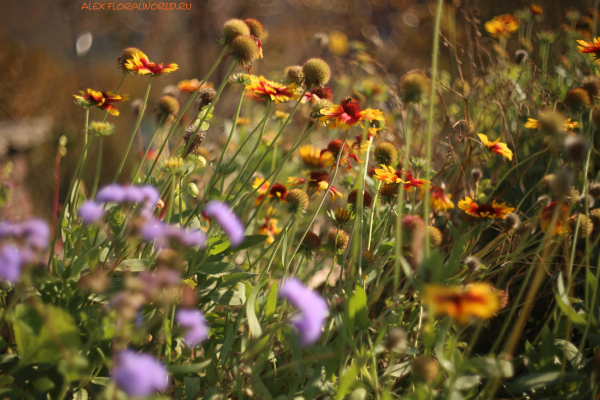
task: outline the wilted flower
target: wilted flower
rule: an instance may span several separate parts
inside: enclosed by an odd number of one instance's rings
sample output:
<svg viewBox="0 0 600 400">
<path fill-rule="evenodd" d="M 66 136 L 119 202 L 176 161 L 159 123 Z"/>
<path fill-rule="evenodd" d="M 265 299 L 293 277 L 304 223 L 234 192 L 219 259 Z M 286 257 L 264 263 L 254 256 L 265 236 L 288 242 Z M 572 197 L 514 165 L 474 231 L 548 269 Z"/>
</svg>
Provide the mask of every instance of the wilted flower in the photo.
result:
<svg viewBox="0 0 600 400">
<path fill-rule="evenodd" d="M 157 64 L 153 62 L 150 62 L 148 58 L 145 54 L 141 53 L 142 54 L 133 54 L 131 58 L 127 60 L 124 66 L 128 71 L 142 75 L 160 76 L 163 75 L 168 74 L 178 69 L 178 64 L 170 64 L 164 65 L 163 63 Z"/>
<path fill-rule="evenodd" d="M 200 149 L 205 140 L 206 136 L 206 131 L 199 129 L 194 125 L 190 125 L 185 129 L 183 137 L 184 142 L 186 147 L 187 147 L 193 135 L 192 143 L 189 147 L 184 157 L 187 157 L 190 153 L 198 155 L 200 154 Z"/>
<path fill-rule="evenodd" d="M 362 121 L 384 121 L 383 112 L 375 109 L 368 109 L 362 110 L 359 104 L 354 99 L 347 97 L 339 104 L 327 109 L 322 109 L 320 113 L 323 115 L 320 119 L 323 123 L 329 126 L 329 129 L 340 128 L 347 130 L 352 126 L 363 125 Z"/>
<path fill-rule="evenodd" d="M 177 86 L 180 92 L 185 92 L 192 93 L 198 90 L 201 90 L 205 88 L 212 88 L 214 84 L 210 83 L 203 82 L 195 78 L 193 79 L 180 81 Z"/>
<path fill-rule="evenodd" d="M 504 219 L 507 215 L 515 210 L 514 208 L 508 207 L 507 208 L 506 203 L 498 203 L 494 200 L 492 204 L 479 205 L 473 201 L 470 197 L 467 197 L 463 200 L 459 201 L 458 207 L 463 210 L 469 215 L 480 218 L 500 219 Z"/>
<path fill-rule="evenodd" d="M 175 318 L 176 322 L 186 330 L 184 338 L 187 347 L 194 347 L 203 341 L 208 338 L 208 326 L 201 311 L 194 310 L 181 309 L 177 311 Z"/>
<path fill-rule="evenodd" d="M 270 81 L 269 81 L 262 76 L 260 77 L 252 77 L 251 83 L 246 86 L 245 89 L 252 92 L 261 99 L 273 101 L 276 103 L 284 102 L 288 101 L 296 96 L 296 92 L 294 88 Z"/>
<path fill-rule="evenodd" d="M 316 342 L 322 333 L 322 329 L 327 317 L 329 309 L 327 302 L 320 295 L 304 286 L 299 280 L 292 278 L 283 282 L 279 291 L 279 296 L 286 299 L 296 308 L 300 311 L 300 314 L 292 319 L 291 323 L 300 332 L 300 343 L 303 345 L 308 345 Z"/>
<path fill-rule="evenodd" d="M 490 319 L 500 307 L 500 303 L 498 295 L 490 284 L 486 283 L 477 283 L 464 288 L 456 287 L 450 287 L 428 284 L 424 286 L 422 297 L 423 303 L 427 305 L 434 314 L 439 315 L 448 315 L 462 323 L 467 323 L 472 317 L 484 319 Z"/>
<path fill-rule="evenodd" d="M 512 161 L 513 153 L 507 146 L 505 143 L 500 143 L 500 137 L 493 142 L 488 139 L 487 135 L 478 133 L 478 135 L 484 146 L 488 147 L 491 151 L 501 155 L 506 158 Z"/>
<path fill-rule="evenodd" d="M 215 200 L 213 200 L 206 204 L 204 208 L 204 212 L 207 216 L 215 218 L 218 223 L 228 236 L 233 246 L 237 246 L 243 242 L 245 235 L 244 236 L 245 228 L 239 219 L 226 204 Z"/>
<path fill-rule="evenodd" d="M 553 201 L 543 208 L 541 215 L 541 219 L 540 223 L 542 231 L 545 233 L 550 227 L 550 234 L 553 236 L 561 235 L 565 233 L 572 233 L 571 227 L 568 221 L 569 217 L 569 208 L 568 204 L 560 203 L 557 201 Z M 552 227 L 550 225 L 554 217 L 554 213 L 558 213 L 555 223 Z"/>
<path fill-rule="evenodd" d="M 111 374 L 117 385 L 130 396 L 147 396 L 157 391 L 162 391 L 166 390 L 168 381 L 168 376 L 166 368 L 157 360 L 152 356 L 148 354 L 141 354 L 133 352 L 132 350 L 127 349 L 118 353 L 116 357 L 116 366 Z"/>
<path fill-rule="evenodd" d="M 503 14 L 495 17 L 491 20 L 485 23 L 484 28 L 489 32 L 491 36 L 495 38 L 504 37 L 509 37 L 510 35 L 518 30 L 519 20 L 516 16 L 508 14 Z"/>
<path fill-rule="evenodd" d="M 334 162 L 334 157 L 332 153 L 328 152 L 321 152 L 317 150 L 314 146 L 310 145 L 306 145 L 298 148 L 301 157 L 306 166 L 313 168 L 326 168 L 332 166 Z"/>
<path fill-rule="evenodd" d="M 100 108 L 115 116 L 119 116 L 119 112 L 113 104 L 119 102 L 129 100 L 128 95 L 123 95 L 123 96 L 110 92 L 98 92 L 91 89 L 87 89 L 88 92 L 80 91 L 80 95 L 74 95 L 75 99 L 75 103 L 85 108 L 90 108 L 95 106 Z"/>
</svg>

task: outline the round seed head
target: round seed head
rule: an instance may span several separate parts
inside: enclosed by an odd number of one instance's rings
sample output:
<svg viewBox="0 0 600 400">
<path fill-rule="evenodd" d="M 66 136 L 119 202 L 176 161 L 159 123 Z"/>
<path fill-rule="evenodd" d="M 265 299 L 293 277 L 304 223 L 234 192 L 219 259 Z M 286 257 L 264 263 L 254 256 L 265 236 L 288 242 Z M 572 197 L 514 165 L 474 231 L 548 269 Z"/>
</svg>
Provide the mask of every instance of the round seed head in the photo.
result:
<svg viewBox="0 0 600 400">
<path fill-rule="evenodd" d="M 470 256 L 465 259 L 465 264 L 470 271 L 473 272 L 481 268 L 482 264 L 480 260 L 478 258 L 471 256 Z"/>
<path fill-rule="evenodd" d="M 573 215 L 570 219 L 569 217 L 569 222 L 574 231 L 577 224 L 579 218 L 579 226 L 578 237 L 582 239 L 588 237 L 592 234 L 594 228 L 594 224 L 591 218 L 584 214 Z"/>
<path fill-rule="evenodd" d="M 349 236 L 344 230 L 338 229 L 333 229 L 328 234 L 328 243 L 331 248 L 335 251 L 344 251 L 348 245 L 349 241 Z M 337 240 L 335 239 L 337 234 Z"/>
<path fill-rule="evenodd" d="M 259 50 L 255 40 L 250 36 L 238 36 L 231 42 L 230 47 L 234 55 L 234 56 L 243 66 L 250 65 L 258 58 Z"/>
<path fill-rule="evenodd" d="M 331 76 L 331 71 L 329 65 L 323 60 L 319 58 L 313 58 L 308 60 L 307 60 L 303 66 L 303 73 L 305 77 L 305 81 L 306 85 L 310 88 L 314 86 L 321 86 L 326 84 L 329 80 Z"/>
<path fill-rule="evenodd" d="M 243 20 L 237 19 L 230 19 L 223 24 L 222 34 L 225 44 L 231 43 L 236 37 L 241 36 L 248 36 L 251 34 L 250 27 Z"/>
<path fill-rule="evenodd" d="M 427 227 L 430 244 L 431 248 L 439 248 L 442 243 L 443 239 L 443 237 L 442 233 L 437 227 L 430 225 Z"/>
<path fill-rule="evenodd" d="M 505 231 L 510 232 L 517 230 L 521 222 L 519 217 L 518 214 L 512 213 L 508 214 L 504 220 L 504 227 Z"/>
<path fill-rule="evenodd" d="M 387 204 L 391 204 L 395 203 L 396 199 L 399 192 L 399 185 L 395 183 L 386 183 L 381 186 L 378 192 L 381 198 L 383 203 Z"/>
<path fill-rule="evenodd" d="M 425 97 L 430 87 L 429 79 L 420 71 L 411 71 L 403 76 L 400 83 L 400 87 L 403 102 L 408 103 L 420 103 Z"/>
<path fill-rule="evenodd" d="M 318 251 L 321 246 L 321 240 L 318 235 L 311 231 L 308 231 L 305 236 L 300 246 L 313 252 L 314 252 Z"/>
<path fill-rule="evenodd" d="M 516 62 L 517 64 L 521 64 L 522 62 L 526 61 L 529 55 L 529 53 L 525 50 L 521 49 L 516 51 L 515 56 Z"/>
<path fill-rule="evenodd" d="M 198 112 L 202 110 L 202 108 L 203 108 L 213 102 L 214 99 L 216 95 L 216 90 L 213 88 L 204 88 L 198 92 L 198 98 L 197 96 L 198 106 Z"/>
<path fill-rule="evenodd" d="M 354 209 L 357 207 L 358 203 L 358 189 L 357 189 L 353 191 L 348 195 L 348 204 L 352 207 L 350 208 Z M 368 208 L 370 208 L 372 204 L 372 200 L 371 195 L 367 192 L 365 190 L 363 198 L 363 207 Z"/>
<path fill-rule="evenodd" d="M 363 268 L 365 268 L 373 266 L 377 263 L 377 259 L 371 252 L 367 251 L 362 251 L 361 256 L 362 264 Z"/>
<path fill-rule="evenodd" d="M 412 360 L 412 371 L 415 378 L 422 381 L 429 383 L 433 382 L 437 376 L 439 372 L 439 366 L 431 356 L 421 355 Z"/>
<path fill-rule="evenodd" d="M 256 19 L 252 18 L 248 18 L 244 20 L 250 31 L 250 34 L 256 39 L 262 39 L 264 35 L 265 31 L 263 26 L 261 22 Z"/>
<path fill-rule="evenodd" d="M 201 146 L 205 140 L 206 135 L 206 131 L 199 129 L 192 141 L 192 143 L 188 149 L 184 157 L 192 153 L 196 155 L 202 155 Z M 185 146 L 187 146 L 197 128 L 195 125 L 189 125 L 184 132 L 183 141 L 184 139 Z"/>
<path fill-rule="evenodd" d="M 349 145 L 344 140 L 340 139 L 335 139 L 330 142 L 327 147 L 327 150 L 333 154 L 333 156 L 337 158 L 340 151 L 341 149 L 341 159 L 343 159 L 348 156 L 350 152 Z"/>
<path fill-rule="evenodd" d="M 304 76 L 302 68 L 302 66 L 296 65 L 288 67 L 285 71 L 285 82 L 289 84 L 292 84 L 301 85 L 304 80 Z"/>
<path fill-rule="evenodd" d="M 164 116 L 167 118 L 175 116 L 178 112 L 180 107 L 179 103 L 175 97 L 169 95 L 165 95 L 160 98 L 157 111 L 160 116 Z"/>
<path fill-rule="evenodd" d="M 592 102 L 590 94 L 584 88 L 578 87 L 580 88 L 574 88 L 568 91 L 565 97 L 564 102 L 566 106 L 570 109 L 574 111 L 578 111 L 588 109 L 591 107 Z"/>
<path fill-rule="evenodd" d="M 591 99 L 593 104 L 598 104 L 600 101 L 600 78 L 594 75 L 585 78 L 582 82 L 582 88 L 587 91 Z"/>
<path fill-rule="evenodd" d="M 304 191 L 300 189 L 291 189 L 287 194 L 285 200 L 289 213 L 296 214 L 300 214 L 305 212 L 308 207 L 309 203 L 309 198 L 308 194 Z"/>
<path fill-rule="evenodd" d="M 396 166 L 398 162 L 398 151 L 396 147 L 391 143 L 387 142 L 383 142 L 376 146 L 374 153 L 374 159 L 380 164 L 388 166 Z"/>
</svg>

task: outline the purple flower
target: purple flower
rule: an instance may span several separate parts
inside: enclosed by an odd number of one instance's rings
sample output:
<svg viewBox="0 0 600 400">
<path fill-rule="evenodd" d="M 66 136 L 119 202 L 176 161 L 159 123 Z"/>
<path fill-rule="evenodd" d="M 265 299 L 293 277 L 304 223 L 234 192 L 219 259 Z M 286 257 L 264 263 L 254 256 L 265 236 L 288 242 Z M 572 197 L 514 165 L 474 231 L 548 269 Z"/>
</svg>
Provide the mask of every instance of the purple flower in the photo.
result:
<svg viewBox="0 0 600 400">
<path fill-rule="evenodd" d="M 147 396 L 156 391 L 163 391 L 166 389 L 168 376 L 166 369 L 156 358 L 148 354 L 138 354 L 131 350 L 127 349 L 117 354 L 117 362 L 112 374 L 116 384 L 130 396 Z"/>
<path fill-rule="evenodd" d="M 171 233 L 171 237 L 176 238 L 183 246 L 189 247 L 204 246 L 206 241 L 206 237 L 202 231 L 198 230 L 191 231 L 187 231 L 183 229 L 175 228 Z"/>
<path fill-rule="evenodd" d="M 197 310 L 186 310 L 182 309 L 177 311 L 176 320 L 179 325 L 187 329 L 184 338 L 185 342 L 188 347 L 194 347 L 203 341 L 208 337 L 208 326 L 201 312 Z"/>
<path fill-rule="evenodd" d="M 128 186 L 130 187 L 124 188 L 124 191 L 123 202 L 134 203 L 136 203 L 141 202 L 145 200 L 145 197 L 143 192 L 140 187 L 132 186 Z"/>
<path fill-rule="evenodd" d="M 11 236 L 17 238 L 24 238 L 30 246 L 36 249 L 43 249 L 49 245 L 50 230 L 47 223 L 40 219 L 31 219 L 21 223 L 15 224 L 3 221 L 0 225 L 0 237 Z"/>
<path fill-rule="evenodd" d="M 226 204 L 218 201 L 209 201 L 204 208 L 204 212 L 209 216 L 214 217 L 218 223 L 229 237 L 232 245 L 237 246 L 243 242 L 245 229 L 243 225 L 239 219 Z"/>
<path fill-rule="evenodd" d="M 79 209 L 79 214 L 84 224 L 89 224 L 97 222 L 105 215 L 104 207 L 94 202 L 90 201 L 86 201 Z"/>
<path fill-rule="evenodd" d="M 0 277 L 5 280 L 12 282 L 16 282 L 19 278 L 21 273 L 22 266 L 25 260 L 24 261 L 23 255 L 16 247 L 7 245 L 3 247 L 0 251 Z"/>
<path fill-rule="evenodd" d="M 154 207 L 158 201 L 160 197 L 158 190 L 154 187 L 150 185 L 146 185 L 141 187 L 141 189 L 140 189 L 144 196 L 145 205 L 149 205 L 150 209 Z"/>
<path fill-rule="evenodd" d="M 157 246 L 162 247 L 165 240 L 177 240 L 183 245 L 187 247 L 203 246 L 205 244 L 206 238 L 203 232 L 199 230 L 187 231 L 185 229 L 152 220 L 141 227 L 140 234 L 145 240 L 150 241 L 156 240 Z"/>
<path fill-rule="evenodd" d="M 329 308 L 327 303 L 323 297 L 303 285 L 299 280 L 292 278 L 283 282 L 279 292 L 279 296 L 286 299 L 296 308 L 302 313 L 292 319 L 292 325 L 300 332 L 300 343 L 303 345 L 308 345 L 316 342 L 322 333 L 322 329 L 327 317 Z"/>
<path fill-rule="evenodd" d="M 113 202 L 120 203 L 124 201 L 125 197 L 125 189 L 119 185 L 115 184 L 112 184 L 107 186 L 100 190 L 96 196 L 95 200 L 99 203 L 109 202 Z"/>
</svg>

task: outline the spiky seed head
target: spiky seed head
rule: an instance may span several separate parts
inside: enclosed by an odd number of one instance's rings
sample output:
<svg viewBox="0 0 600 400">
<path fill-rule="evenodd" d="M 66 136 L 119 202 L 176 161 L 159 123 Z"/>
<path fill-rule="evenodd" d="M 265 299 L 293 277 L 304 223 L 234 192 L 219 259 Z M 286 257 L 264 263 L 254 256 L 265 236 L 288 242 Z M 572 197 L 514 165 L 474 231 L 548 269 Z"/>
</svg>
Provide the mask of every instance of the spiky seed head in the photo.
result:
<svg viewBox="0 0 600 400">
<path fill-rule="evenodd" d="M 287 207 L 289 213 L 294 214 L 301 214 L 305 212 L 309 205 L 309 196 L 304 190 L 300 189 L 293 189 L 289 191 L 288 190 L 285 200 Z"/>
<path fill-rule="evenodd" d="M 403 102 L 408 103 L 420 103 L 426 96 L 430 86 L 429 80 L 427 78 L 421 71 L 410 71 L 401 78 L 400 87 Z"/>
<path fill-rule="evenodd" d="M 315 86 L 321 86 L 327 84 L 331 76 L 331 71 L 329 65 L 323 60 L 319 58 L 311 58 L 305 62 L 302 69 L 305 77 L 305 82 L 308 88 Z"/>
<path fill-rule="evenodd" d="M 593 104 L 598 104 L 600 101 L 600 77 L 593 75 L 587 77 L 583 79 L 581 87 L 588 92 Z"/>
<path fill-rule="evenodd" d="M 352 212 L 342 207 L 337 208 L 334 213 L 333 211 L 333 218 L 332 218 L 339 226 L 343 225 L 347 223 L 351 220 L 353 216 Z"/>
<path fill-rule="evenodd" d="M 397 196 L 399 192 L 399 185 L 395 183 L 384 183 L 380 188 L 378 192 L 384 204 L 394 204 Z"/>
<path fill-rule="evenodd" d="M 590 94 L 584 88 L 578 87 L 580 88 L 574 88 L 568 91 L 565 97 L 564 102 L 566 106 L 570 109 L 574 111 L 578 111 L 588 109 L 591 107 L 592 102 Z"/>
<path fill-rule="evenodd" d="M 383 164 L 389 166 L 396 166 L 398 162 L 398 151 L 396 147 L 392 143 L 388 142 L 382 142 L 376 146 L 374 153 L 374 158 L 379 164 Z"/>
<path fill-rule="evenodd" d="M 589 189 L 589 194 L 595 198 L 600 198 L 600 184 L 596 183 L 595 183 L 591 185 Z"/>
<path fill-rule="evenodd" d="M 243 66 L 250 65 L 257 59 L 259 52 L 258 46 L 255 40 L 250 36 L 241 36 L 241 35 L 233 39 L 230 45 L 230 49 L 232 50 L 234 56 Z"/>
<path fill-rule="evenodd" d="M 472 272 L 473 272 L 481 268 L 482 264 L 482 263 L 478 258 L 471 256 L 470 256 L 466 258 L 464 262 L 468 269 Z"/>
<path fill-rule="evenodd" d="M 292 84 L 301 85 L 304 80 L 304 76 L 302 66 L 296 65 L 294 65 L 287 68 L 286 67 L 285 74 L 285 83 L 290 84 Z"/>
<path fill-rule="evenodd" d="M 330 247 L 336 252 L 340 251 L 344 251 L 348 245 L 349 241 L 349 235 L 344 230 L 338 229 L 332 229 L 328 234 L 328 243 Z M 337 240 L 335 239 L 337 235 Z"/>
<path fill-rule="evenodd" d="M 333 154 L 333 156 L 337 158 L 341 150 L 341 159 L 344 159 L 350 152 L 349 146 L 348 143 L 341 139 L 335 139 L 328 143 L 327 150 Z"/>
<path fill-rule="evenodd" d="M 361 265 L 365 268 L 371 267 L 375 265 L 377 263 L 377 259 L 371 252 L 367 251 L 362 251 L 361 256 Z"/>
<path fill-rule="evenodd" d="M 304 237 L 303 242 L 302 240 L 301 246 L 309 250 L 314 252 L 318 251 L 321 246 L 321 240 L 319 236 L 313 232 L 312 231 L 308 231 Z"/>
<path fill-rule="evenodd" d="M 584 238 L 589 237 L 592 233 L 594 228 L 594 224 L 591 218 L 584 214 L 577 214 L 569 218 L 569 222 L 574 231 L 576 226 L 579 219 L 579 229 L 578 234 L 579 238 Z"/>
<path fill-rule="evenodd" d="M 256 19 L 252 18 L 248 18 L 244 20 L 250 31 L 250 34 L 256 39 L 262 39 L 264 36 L 265 31 L 262 23 Z"/>
<path fill-rule="evenodd" d="M 231 43 L 236 37 L 241 36 L 249 36 L 251 33 L 250 28 L 247 23 L 242 20 L 238 19 L 230 19 L 223 24 L 222 34 L 225 44 Z"/>
<path fill-rule="evenodd" d="M 358 189 L 357 189 L 353 191 L 348 195 L 348 203 L 351 207 L 352 210 L 356 209 L 356 208 L 358 204 Z M 366 208 L 370 208 L 372 204 L 372 199 L 370 194 L 366 191 L 365 190 L 363 197 L 363 207 Z"/>
<path fill-rule="evenodd" d="M 504 228 L 506 232 L 512 232 L 516 230 L 519 226 L 521 222 L 519 215 L 514 213 L 509 213 L 506 217 L 504 221 Z"/>
<path fill-rule="evenodd" d="M 433 382 L 437 376 L 439 372 L 439 366 L 431 356 L 421 355 L 412 360 L 412 372 L 415 378 L 422 381 L 429 383 Z"/>
<path fill-rule="evenodd" d="M 483 174 L 482 170 L 478 168 L 475 168 L 471 170 L 471 175 L 474 183 L 476 183 L 479 181 Z"/>
<path fill-rule="evenodd" d="M 199 129 L 192 141 L 192 143 L 189 147 L 188 150 L 184 156 L 185 157 L 191 153 L 198 155 L 202 155 L 200 150 L 201 146 L 205 140 L 206 136 L 206 131 Z M 185 146 L 187 146 L 197 128 L 195 125 L 189 125 L 184 132 L 183 141 L 184 139 Z"/>
<path fill-rule="evenodd" d="M 581 211 L 585 211 L 587 206 L 588 210 L 592 208 L 594 206 L 595 202 L 595 201 L 594 197 L 589 194 L 587 195 L 580 195 L 578 199 L 578 206 Z"/>
<path fill-rule="evenodd" d="M 388 351 L 402 352 L 405 351 L 408 345 L 408 338 L 406 332 L 402 329 L 398 327 L 394 327 L 389 329 L 386 337 L 385 346 Z"/>
<path fill-rule="evenodd" d="M 528 59 L 529 54 L 526 50 L 522 49 L 518 50 L 517 50 L 515 54 L 516 64 L 520 64 Z"/>
<path fill-rule="evenodd" d="M 106 136 L 110 135 L 115 132 L 115 125 L 111 123 L 106 122 L 94 121 L 89 126 L 88 131 L 91 135 L 100 136 Z"/>
<path fill-rule="evenodd" d="M 565 139 L 564 145 L 566 154 L 575 162 L 580 163 L 584 160 L 587 154 L 587 144 L 585 140 L 579 135 L 568 135 Z"/>
<path fill-rule="evenodd" d="M 433 248 L 438 248 L 442 244 L 443 238 L 442 232 L 437 227 L 430 225 L 427 227 L 430 245 Z"/>
<path fill-rule="evenodd" d="M 543 176 L 541 180 L 541 181 L 544 185 L 548 187 L 552 187 L 553 184 L 555 179 L 556 178 L 554 174 L 548 174 L 544 176 Z"/>
<path fill-rule="evenodd" d="M 198 92 L 198 108 L 198 112 L 200 111 L 206 106 L 213 102 L 213 101 L 216 96 L 216 90 L 213 88 L 204 88 Z"/>
<path fill-rule="evenodd" d="M 600 208 L 596 208 L 598 209 L 591 210 L 589 214 L 589 215 L 597 230 L 600 229 Z"/>
<path fill-rule="evenodd" d="M 321 116 L 320 111 L 323 109 L 331 108 L 334 104 L 332 102 L 326 99 L 321 99 L 317 101 L 312 105 L 311 113 L 311 117 L 313 118 L 317 118 Z"/>
<path fill-rule="evenodd" d="M 170 95 L 165 95 L 160 98 L 157 111 L 160 116 L 165 116 L 165 118 L 173 117 L 178 113 L 180 106 L 178 100 L 174 97 Z"/>
</svg>

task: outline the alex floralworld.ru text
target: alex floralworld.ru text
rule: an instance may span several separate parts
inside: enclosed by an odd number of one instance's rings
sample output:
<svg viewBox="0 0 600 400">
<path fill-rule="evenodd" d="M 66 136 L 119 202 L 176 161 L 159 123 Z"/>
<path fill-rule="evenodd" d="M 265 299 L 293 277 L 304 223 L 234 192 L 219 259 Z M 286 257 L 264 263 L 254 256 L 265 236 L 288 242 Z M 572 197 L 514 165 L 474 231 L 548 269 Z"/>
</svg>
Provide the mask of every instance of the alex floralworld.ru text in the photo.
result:
<svg viewBox="0 0 600 400">
<path fill-rule="evenodd" d="M 143 2 L 137 3 L 91 3 L 83 3 L 82 8 L 80 9 L 95 10 L 191 10 L 191 3 L 147 3 Z"/>
</svg>

